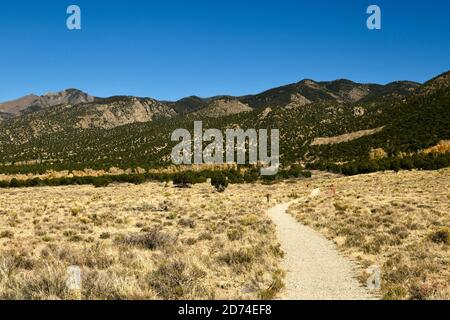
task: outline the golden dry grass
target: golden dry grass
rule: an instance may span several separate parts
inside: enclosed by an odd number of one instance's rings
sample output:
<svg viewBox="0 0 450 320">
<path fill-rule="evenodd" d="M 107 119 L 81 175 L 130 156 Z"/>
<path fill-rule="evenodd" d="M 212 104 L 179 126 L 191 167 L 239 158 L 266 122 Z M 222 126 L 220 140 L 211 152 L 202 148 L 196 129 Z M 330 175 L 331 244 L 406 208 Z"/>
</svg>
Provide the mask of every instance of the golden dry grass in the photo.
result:
<svg viewBox="0 0 450 320">
<path fill-rule="evenodd" d="M 449 236 L 450 216 L 450 169 L 436 171 L 405 171 L 397 173 L 392 172 L 328 179 L 315 179 L 311 186 L 322 190 L 321 196 L 292 206 L 289 211 L 301 222 L 310 226 L 335 242 L 346 255 L 361 263 L 361 280 L 365 282 L 368 276 L 363 271 L 367 266 L 376 265 L 381 266 L 382 280 L 381 296 L 386 299 L 450 299 L 450 241 Z M 307 196 L 306 190 L 301 195 Z"/>
<path fill-rule="evenodd" d="M 447 228 L 450 224 L 450 194 L 449 185 L 450 169 L 432 172 L 420 171 L 393 173 L 379 173 L 350 177 L 341 177 L 331 174 L 317 173 L 311 178 L 269 185 L 257 184 L 232 185 L 223 193 L 217 193 L 210 184 L 198 184 L 187 190 L 160 183 L 146 183 L 138 186 L 125 184 L 99 188 L 88 186 L 48 187 L 0 190 L 0 299 L 267 299 L 277 297 L 283 285 L 282 255 L 273 225 L 266 214 L 266 209 L 278 203 L 308 196 L 314 188 L 321 188 L 321 196 L 292 206 L 290 211 L 299 220 L 333 240 L 344 253 L 361 264 L 361 281 L 368 277 L 363 271 L 367 266 L 377 264 L 382 268 L 384 298 L 395 299 L 421 298 L 430 299 L 450 299 L 450 248 Z M 82 273 L 82 292 L 71 292 L 66 288 L 67 268 L 73 265 L 80 266 Z M 270 193 L 271 204 L 266 202 Z"/>
<path fill-rule="evenodd" d="M 282 271 L 278 268 L 282 253 L 275 237 L 274 226 L 265 214 L 268 205 L 266 196 L 269 192 L 273 194 L 272 201 L 282 201 L 284 193 L 275 191 L 282 186 L 244 185 L 232 185 L 223 193 L 217 193 L 211 185 L 206 184 L 196 185 L 189 189 L 181 189 L 159 183 L 148 183 L 141 185 L 116 185 L 97 189 L 91 186 L 49 187 L 22 189 L 2 189 L 0 195 L 0 299 L 67 299 L 79 297 L 83 299 L 233 299 L 272 298 L 282 287 Z M 72 265 L 79 266 L 82 272 L 82 291 L 75 295 L 66 288 L 67 268 Z"/>
</svg>

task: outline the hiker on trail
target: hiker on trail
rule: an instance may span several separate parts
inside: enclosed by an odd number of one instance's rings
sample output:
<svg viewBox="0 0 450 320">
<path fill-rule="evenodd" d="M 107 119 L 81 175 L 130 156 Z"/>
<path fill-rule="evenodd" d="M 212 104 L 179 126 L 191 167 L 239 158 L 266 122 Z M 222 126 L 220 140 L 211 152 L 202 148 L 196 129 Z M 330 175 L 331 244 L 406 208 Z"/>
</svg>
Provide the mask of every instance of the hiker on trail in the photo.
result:
<svg viewBox="0 0 450 320">
<path fill-rule="evenodd" d="M 270 203 L 270 194 L 268 194 L 266 195 L 267 199 L 267 202 Z"/>
</svg>

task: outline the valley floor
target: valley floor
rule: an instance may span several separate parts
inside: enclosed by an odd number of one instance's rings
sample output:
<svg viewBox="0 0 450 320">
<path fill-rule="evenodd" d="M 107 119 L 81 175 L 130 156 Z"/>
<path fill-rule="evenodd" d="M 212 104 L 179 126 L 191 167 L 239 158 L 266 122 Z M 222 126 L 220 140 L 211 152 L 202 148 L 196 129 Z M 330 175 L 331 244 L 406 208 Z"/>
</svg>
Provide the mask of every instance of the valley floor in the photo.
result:
<svg viewBox="0 0 450 320">
<path fill-rule="evenodd" d="M 270 185 L 256 184 L 230 185 L 224 193 L 218 193 L 208 184 L 200 184 L 188 189 L 181 189 L 162 183 L 147 183 L 140 185 L 123 184 L 100 188 L 88 186 L 46 187 L 19 189 L 1 189 L 0 194 L 0 299 L 270 299 L 280 297 L 287 274 L 283 268 L 283 254 L 275 225 L 267 214 L 267 208 L 299 199 L 288 211 L 303 224 L 308 225 L 335 243 L 342 253 L 359 265 L 361 284 L 368 278 L 362 271 L 370 265 L 379 265 L 382 273 L 382 293 L 385 298 L 401 299 L 414 298 L 450 298 L 448 284 L 450 280 L 450 245 L 447 228 L 450 220 L 449 191 L 450 170 L 433 171 L 417 171 L 394 173 L 390 172 L 350 177 L 344 177 L 318 172 L 311 179 L 303 179 Z M 66 285 L 68 266 L 78 266 L 81 270 L 81 290 L 69 290 Z M 311 190 L 321 189 L 320 195 L 310 199 Z"/>
</svg>

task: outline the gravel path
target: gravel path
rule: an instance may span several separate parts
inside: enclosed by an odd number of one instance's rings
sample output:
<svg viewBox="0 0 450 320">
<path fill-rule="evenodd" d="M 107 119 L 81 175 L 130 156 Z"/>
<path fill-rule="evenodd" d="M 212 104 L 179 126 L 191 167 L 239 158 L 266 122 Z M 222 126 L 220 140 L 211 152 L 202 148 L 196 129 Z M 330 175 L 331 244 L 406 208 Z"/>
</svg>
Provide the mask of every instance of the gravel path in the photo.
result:
<svg viewBox="0 0 450 320">
<path fill-rule="evenodd" d="M 274 207 L 268 210 L 268 214 L 276 225 L 278 230 L 278 236 L 281 242 L 281 246 L 286 254 L 282 264 L 286 271 L 285 288 L 280 299 L 299 300 L 351 300 L 374 299 L 371 295 L 364 289 L 354 277 L 353 273 L 354 267 L 353 263 L 341 256 L 333 243 L 311 229 L 299 223 L 290 215 L 286 211 L 291 203 L 286 203 Z"/>
</svg>

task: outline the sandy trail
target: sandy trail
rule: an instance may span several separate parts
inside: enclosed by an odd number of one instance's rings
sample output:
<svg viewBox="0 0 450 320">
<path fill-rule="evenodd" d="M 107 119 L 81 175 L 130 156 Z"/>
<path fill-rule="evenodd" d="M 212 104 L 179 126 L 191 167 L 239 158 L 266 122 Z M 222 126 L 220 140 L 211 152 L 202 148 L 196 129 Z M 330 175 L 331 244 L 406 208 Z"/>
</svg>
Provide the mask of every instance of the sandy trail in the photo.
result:
<svg viewBox="0 0 450 320">
<path fill-rule="evenodd" d="M 340 255 L 333 243 L 308 227 L 302 225 L 286 212 L 291 203 L 284 203 L 276 206 L 268 210 L 268 214 L 276 225 L 282 248 L 286 254 L 283 261 L 283 266 L 286 271 L 285 288 L 281 295 L 280 299 L 301 300 L 351 300 L 374 299 L 359 283 L 354 277 L 354 264 Z"/>
</svg>

